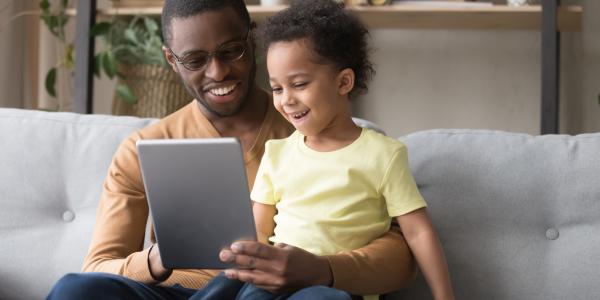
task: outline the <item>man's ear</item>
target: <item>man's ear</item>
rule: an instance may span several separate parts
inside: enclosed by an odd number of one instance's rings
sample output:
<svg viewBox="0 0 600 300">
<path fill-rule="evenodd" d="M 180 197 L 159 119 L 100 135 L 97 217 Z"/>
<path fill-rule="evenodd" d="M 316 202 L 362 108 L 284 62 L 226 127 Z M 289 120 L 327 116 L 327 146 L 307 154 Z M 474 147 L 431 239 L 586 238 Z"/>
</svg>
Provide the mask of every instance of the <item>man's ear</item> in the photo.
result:
<svg viewBox="0 0 600 300">
<path fill-rule="evenodd" d="M 162 50 L 166 60 L 170 66 L 171 66 L 174 71 L 174 72 L 179 73 L 179 72 L 176 66 L 177 62 L 176 62 L 175 58 L 171 52 L 167 47 L 163 45 L 162 48 Z"/>
<path fill-rule="evenodd" d="M 348 68 L 341 70 L 338 76 L 338 91 L 340 95 L 347 95 L 353 89 L 355 81 L 355 74 L 353 70 L 349 68 Z"/>
</svg>

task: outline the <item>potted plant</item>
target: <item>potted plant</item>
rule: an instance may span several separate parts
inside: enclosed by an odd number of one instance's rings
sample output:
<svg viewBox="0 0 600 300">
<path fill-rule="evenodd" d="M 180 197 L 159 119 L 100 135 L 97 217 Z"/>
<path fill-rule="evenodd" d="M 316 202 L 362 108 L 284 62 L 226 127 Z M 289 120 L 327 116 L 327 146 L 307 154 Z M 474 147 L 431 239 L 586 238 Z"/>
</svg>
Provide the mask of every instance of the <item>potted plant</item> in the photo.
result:
<svg viewBox="0 0 600 300">
<path fill-rule="evenodd" d="M 189 102 L 189 95 L 174 72 L 168 67 L 162 51 L 163 40 L 161 34 L 160 26 L 157 20 L 144 16 L 135 16 L 128 18 L 115 18 L 109 22 L 100 22 L 91 29 L 91 34 L 102 39 L 104 49 L 95 55 L 95 74 L 99 77 L 103 73 L 110 78 L 117 77 L 116 95 L 113 104 L 113 114 L 124 115 L 134 115 L 144 117 L 161 117 L 178 109 Z"/>
<path fill-rule="evenodd" d="M 90 31 L 91 35 L 101 40 L 101 50 L 95 54 L 95 61 L 94 72 L 97 77 L 106 76 L 117 79 L 117 83 L 113 103 L 113 114 L 126 115 L 134 115 L 142 117 L 162 117 L 178 109 L 189 102 L 189 96 L 176 75 L 167 65 L 162 52 L 163 41 L 158 20 L 145 16 L 118 17 L 114 15 L 110 20 L 97 23 Z M 48 71 L 45 81 L 46 91 L 53 96 L 57 96 L 55 91 L 57 69 L 64 68 L 72 72 L 76 56 L 73 45 L 65 39 L 64 28 L 69 20 L 66 10 L 69 4 L 69 0 L 61 0 L 57 10 L 52 11 L 48 0 L 42 0 L 39 5 L 42 12 L 41 18 L 51 32 L 65 49 L 64 58 L 60 59 L 56 66 Z"/>
</svg>

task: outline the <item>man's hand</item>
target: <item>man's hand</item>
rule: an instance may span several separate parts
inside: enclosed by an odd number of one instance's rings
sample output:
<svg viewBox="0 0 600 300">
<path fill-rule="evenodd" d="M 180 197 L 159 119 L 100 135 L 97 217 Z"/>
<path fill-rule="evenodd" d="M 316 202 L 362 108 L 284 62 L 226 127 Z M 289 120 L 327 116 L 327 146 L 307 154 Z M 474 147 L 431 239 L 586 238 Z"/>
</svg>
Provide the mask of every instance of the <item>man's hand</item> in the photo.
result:
<svg viewBox="0 0 600 300">
<path fill-rule="evenodd" d="M 164 281 L 171 275 L 172 271 L 171 269 L 167 269 L 163 266 L 162 261 L 160 255 L 159 248 L 157 244 L 152 245 L 148 255 L 148 264 L 151 276 L 156 280 L 160 282 Z"/>
<path fill-rule="evenodd" d="M 296 247 L 284 244 L 278 244 L 272 246 L 252 241 L 234 242 L 229 249 L 225 249 L 220 252 L 219 256 L 222 261 L 236 264 L 242 269 L 229 269 L 224 272 L 228 278 L 252 283 L 258 287 L 273 293 L 283 293 L 314 285 L 322 285 L 331 286 L 333 279 L 328 260 L 324 257 L 320 257 Z"/>
</svg>

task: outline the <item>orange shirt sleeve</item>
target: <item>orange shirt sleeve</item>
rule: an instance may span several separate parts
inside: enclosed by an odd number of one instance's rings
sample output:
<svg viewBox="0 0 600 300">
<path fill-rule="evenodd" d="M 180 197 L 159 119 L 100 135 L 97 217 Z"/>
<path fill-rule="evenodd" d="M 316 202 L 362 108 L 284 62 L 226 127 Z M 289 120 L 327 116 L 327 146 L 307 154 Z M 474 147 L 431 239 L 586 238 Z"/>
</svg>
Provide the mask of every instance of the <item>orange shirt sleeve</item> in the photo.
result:
<svg viewBox="0 0 600 300">
<path fill-rule="evenodd" d="M 88 254 L 84 260 L 83 271 L 106 272 L 122 275 L 138 281 L 150 283 L 154 281 L 150 274 L 147 262 L 148 250 L 142 251 L 148 214 L 148 208 L 139 170 L 139 166 L 135 146 L 135 141 L 140 138 L 138 134 L 134 133 L 120 145 L 109 168 L 107 176 L 103 184 L 103 189 L 96 216 L 96 221 Z"/>
<path fill-rule="evenodd" d="M 397 228 L 393 226 L 390 231 L 364 247 L 355 250 L 342 252 L 327 257 L 329 261 L 333 276 L 333 287 L 357 295 L 382 294 L 394 291 L 408 286 L 414 282 L 416 275 L 416 264 L 407 244 Z"/>
</svg>

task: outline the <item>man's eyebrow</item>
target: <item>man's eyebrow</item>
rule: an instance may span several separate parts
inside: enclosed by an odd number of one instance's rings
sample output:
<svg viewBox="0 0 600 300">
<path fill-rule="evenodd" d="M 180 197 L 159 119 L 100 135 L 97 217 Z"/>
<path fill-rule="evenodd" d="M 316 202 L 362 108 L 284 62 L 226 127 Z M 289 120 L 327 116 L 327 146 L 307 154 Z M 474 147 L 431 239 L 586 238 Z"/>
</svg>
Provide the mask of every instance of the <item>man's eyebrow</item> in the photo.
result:
<svg viewBox="0 0 600 300">
<path fill-rule="evenodd" d="M 197 49 L 191 49 L 187 51 L 186 51 L 181 54 L 181 58 L 183 58 L 190 54 L 199 53 L 209 53 L 209 51 Z M 226 41 L 222 43 L 217 46 L 217 49 L 227 44 L 234 42 L 238 42 L 243 40 L 244 39 L 243 36 L 238 36 L 240 37 L 233 38 Z"/>
</svg>

